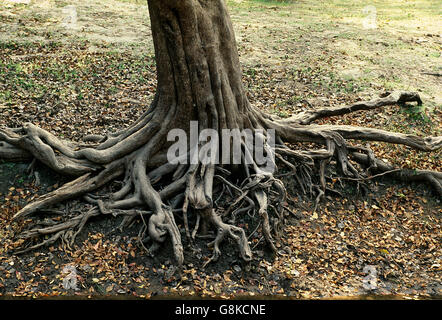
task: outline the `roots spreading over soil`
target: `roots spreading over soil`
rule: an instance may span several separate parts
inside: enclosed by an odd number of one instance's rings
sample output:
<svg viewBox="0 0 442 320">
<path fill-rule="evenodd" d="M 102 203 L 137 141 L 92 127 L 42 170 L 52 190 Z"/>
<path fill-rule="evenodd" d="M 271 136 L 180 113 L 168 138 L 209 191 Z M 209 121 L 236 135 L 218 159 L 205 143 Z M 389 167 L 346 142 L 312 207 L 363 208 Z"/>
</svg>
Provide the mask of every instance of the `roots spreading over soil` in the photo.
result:
<svg viewBox="0 0 442 320">
<path fill-rule="evenodd" d="M 442 147 L 442 137 L 420 137 L 376 129 L 339 125 L 315 125 L 314 121 L 327 117 L 411 102 L 422 103 L 417 93 L 395 92 L 369 102 L 359 102 L 351 106 L 331 108 L 302 112 L 286 119 L 273 118 L 250 105 L 241 82 L 241 71 L 233 29 L 224 1 L 184 1 L 150 0 L 148 4 L 156 58 L 158 87 L 154 102 L 141 117 L 126 129 L 106 136 L 86 136 L 83 143 L 65 141 L 29 123 L 14 129 L 0 128 L 0 158 L 12 160 L 37 160 L 63 175 L 72 176 L 73 180 L 54 191 L 42 196 L 19 211 L 13 218 L 35 217 L 35 225 L 19 235 L 26 240 L 23 252 L 60 239 L 70 245 L 90 218 L 97 215 L 124 216 L 122 227 L 139 216 L 143 223 L 139 235 L 140 244 L 153 255 L 167 238 L 172 242 L 177 265 L 182 265 L 184 258 L 183 240 L 175 218 L 180 218 L 187 242 L 192 246 L 197 236 L 214 238 L 209 244 L 213 249 L 213 254 L 205 263 L 217 260 L 221 254 L 220 243 L 228 237 L 237 244 L 241 258 L 248 261 L 253 258 L 246 231 L 237 224 L 239 218 L 247 216 L 258 221 L 262 236 L 272 250 L 276 251 L 275 240 L 280 233 L 287 204 L 285 187 L 279 178 L 293 179 L 299 193 L 315 195 L 315 208 L 327 192 L 334 192 L 326 181 L 341 178 L 355 181 L 359 184 L 378 175 L 390 174 L 406 181 L 419 180 L 429 183 L 442 196 L 442 173 L 420 170 L 409 171 L 396 169 L 378 159 L 369 148 L 350 145 L 351 140 L 379 141 L 404 145 L 418 150 L 430 152 Z M 219 132 L 224 129 L 249 129 L 263 141 L 269 140 L 268 130 L 274 129 L 276 146 L 273 150 L 278 167 L 275 171 L 266 170 L 256 156 L 255 147 L 243 141 L 240 152 L 243 160 L 240 164 L 226 165 L 205 161 L 214 154 L 209 154 L 195 162 L 175 163 L 167 162 L 167 137 L 170 130 L 177 128 L 189 133 L 190 121 L 198 121 L 199 133 L 208 128 Z M 39 213 L 46 212 L 59 203 L 81 197 L 92 205 L 91 209 L 60 221 L 52 219 L 38 219 Z M 104 195 L 97 193 L 105 184 L 121 179 L 121 188 Z M 35 243 L 42 236 L 48 236 L 46 240 Z M 192 156 L 192 150 L 187 148 L 187 157 Z"/>
<path fill-rule="evenodd" d="M 326 117 L 410 102 L 422 103 L 417 93 L 394 92 L 386 96 L 367 102 L 359 102 L 350 106 L 304 112 L 287 119 L 274 119 L 249 106 L 246 114 L 252 129 L 274 129 L 276 133 L 275 157 L 278 168 L 274 173 L 264 170 L 255 162 L 228 166 L 200 161 L 196 164 L 173 164 L 167 161 L 166 152 L 167 132 L 173 125 L 174 107 L 167 108 L 168 112 L 158 112 L 155 102 L 148 111 L 127 129 L 105 137 L 97 136 L 84 137 L 89 143 L 67 142 L 29 123 L 18 129 L 0 129 L 0 158 L 18 161 L 35 159 L 64 175 L 73 176 L 74 180 L 28 204 L 15 215 L 14 220 L 32 215 L 35 220 L 33 226 L 21 233 L 20 238 L 27 240 L 21 252 L 32 250 L 60 239 L 70 246 L 90 218 L 99 215 L 124 216 L 122 228 L 138 217 L 143 221 L 138 240 L 151 255 L 168 239 L 172 242 L 177 265 L 182 265 L 184 260 L 182 234 L 176 222 L 177 217 L 181 220 L 189 244 L 192 248 L 197 236 L 214 238 L 208 245 L 213 248 L 213 254 L 204 264 L 217 260 L 221 256 L 220 243 L 228 237 L 237 244 L 240 256 L 246 261 L 252 260 L 252 252 L 245 230 L 235 224 L 242 215 L 259 220 L 258 228 L 269 247 L 276 252 L 275 239 L 280 235 L 286 203 L 286 190 L 279 177 L 293 179 L 299 193 L 315 195 L 315 208 L 327 192 L 335 192 L 326 184 L 329 179 L 348 179 L 362 185 L 364 180 L 387 174 L 405 181 L 422 181 L 431 185 L 438 194 L 442 196 L 442 173 L 424 170 L 409 170 L 397 169 L 377 158 L 369 148 L 348 144 L 349 140 L 381 141 L 403 145 L 423 151 L 433 151 L 442 147 L 442 137 L 420 137 L 375 129 L 350 126 L 314 125 L 313 121 Z M 38 219 L 38 213 L 49 212 L 58 203 L 80 197 L 91 204 L 90 209 L 61 222 L 50 219 Z M 94 192 L 110 182 L 122 178 L 121 187 L 112 194 L 100 195 Z M 248 144 L 242 144 L 242 158 L 251 157 L 255 154 Z M 215 109 L 209 118 L 212 124 L 218 123 Z M 225 199 L 227 195 L 236 200 L 226 203 Z M 312 143 L 323 148 L 310 148 Z M 195 224 L 190 225 L 189 214 Z M 207 118 L 201 118 L 201 123 L 207 122 Z M 208 233 L 211 226 L 215 234 Z M 45 241 L 37 240 L 49 235 Z"/>
</svg>

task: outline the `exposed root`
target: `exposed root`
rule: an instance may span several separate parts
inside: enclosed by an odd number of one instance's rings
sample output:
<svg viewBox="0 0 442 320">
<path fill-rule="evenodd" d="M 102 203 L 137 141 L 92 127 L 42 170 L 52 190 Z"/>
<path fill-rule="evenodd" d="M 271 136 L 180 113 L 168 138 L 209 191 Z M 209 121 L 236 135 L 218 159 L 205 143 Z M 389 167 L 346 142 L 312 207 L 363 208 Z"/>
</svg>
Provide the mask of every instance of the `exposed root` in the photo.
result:
<svg viewBox="0 0 442 320">
<path fill-rule="evenodd" d="M 51 192 L 40 197 L 35 201 L 26 206 L 14 215 L 13 219 L 21 218 L 36 212 L 41 209 L 51 206 L 63 201 L 74 198 L 97 189 L 121 175 L 123 171 L 122 166 L 120 162 L 115 162 L 106 167 L 104 170 L 97 175 L 92 177 L 90 174 L 86 174 L 74 180 Z"/>
<path fill-rule="evenodd" d="M 305 111 L 287 119 L 286 121 L 292 124 L 310 125 L 314 121 L 322 118 L 342 115 L 361 110 L 371 110 L 390 105 L 403 104 L 407 102 L 417 102 L 417 105 L 422 105 L 422 102 L 418 94 L 414 92 L 408 92 L 396 91 L 391 93 L 386 93 L 383 97 L 366 102 L 358 102 L 350 106 L 345 106 L 332 108 L 328 108 Z"/>
<path fill-rule="evenodd" d="M 18 254 L 27 252 L 46 245 L 49 245 L 60 239 L 69 247 L 73 245 L 76 237 L 83 229 L 89 219 L 94 216 L 97 216 L 100 212 L 94 208 L 84 213 L 78 215 L 64 222 L 60 223 L 49 220 L 44 220 L 36 223 L 38 225 L 46 225 L 46 227 L 37 227 L 19 234 L 21 239 L 32 239 L 47 235 L 52 235 L 50 238 L 34 245 L 15 252 Z"/>
<path fill-rule="evenodd" d="M 30 123 L 27 123 L 19 130 L 0 129 L 0 140 L 7 143 L 6 147 L 14 146 L 23 150 L 30 154 L 57 172 L 73 176 L 77 176 L 100 169 L 100 166 L 89 161 L 81 159 L 77 155 L 75 144 L 60 140 L 50 133 Z"/>
<path fill-rule="evenodd" d="M 422 103 L 416 93 L 396 92 L 366 103 L 360 102 L 351 106 L 304 112 L 285 120 L 275 120 L 252 109 L 248 110 L 247 122 L 253 130 L 265 128 L 275 129 L 278 143 L 273 150 L 266 149 L 267 153 L 274 152 L 279 166 L 274 173 L 260 166 L 255 158 L 255 150 L 242 142 L 241 153 L 243 163 L 229 166 L 210 164 L 203 159 L 191 164 L 167 162 L 165 144 L 167 133 L 173 123 L 176 105 L 154 113 L 155 105 L 128 129 L 112 135 L 86 137 L 86 141 L 93 141 L 96 145 L 83 145 L 63 141 L 43 130 L 29 124 L 17 129 L 0 129 L 0 158 L 11 160 L 29 160 L 34 158 L 59 172 L 78 177 L 71 182 L 27 205 L 15 215 L 16 219 L 40 212 L 61 202 L 82 196 L 93 208 L 73 217 L 67 216 L 62 223 L 46 220 L 36 222 L 36 227 L 22 233 L 20 238 L 30 240 L 46 235 L 52 236 L 37 244 L 25 246 L 21 253 L 61 240 L 70 246 L 92 216 L 124 216 L 121 228 L 140 218 L 143 223 L 138 236 L 139 243 L 150 254 L 154 254 L 168 237 L 172 243 L 176 262 L 180 267 L 184 262 L 184 252 L 180 229 L 174 219 L 181 219 L 188 243 L 193 247 L 198 233 L 206 238 L 209 225 L 214 227 L 216 237 L 209 245 L 214 253 L 203 265 L 218 260 L 221 254 L 220 246 L 223 240 L 230 239 L 237 245 L 241 259 L 248 261 L 253 257 L 245 229 L 235 225 L 243 216 L 256 221 L 256 228 L 250 235 L 259 233 L 273 252 L 277 253 L 276 242 L 281 234 L 286 197 L 285 187 L 277 177 L 293 178 L 300 194 L 314 195 L 314 211 L 318 208 L 326 192 L 340 193 L 328 186 L 326 181 L 332 177 L 361 183 L 381 175 L 391 175 L 405 181 L 422 181 L 430 184 L 442 196 L 442 173 L 429 171 L 397 169 L 378 159 L 370 149 L 351 146 L 347 140 L 369 140 L 400 144 L 426 152 L 438 150 L 442 147 L 442 137 L 420 137 L 369 128 L 312 124 L 316 119 L 362 110 L 368 110 L 398 103 L 413 102 Z M 115 179 L 122 179 L 119 189 L 108 194 L 99 196 L 93 193 Z M 296 150 L 288 144 L 296 142 L 316 143 L 324 148 L 312 150 Z M 212 108 L 209 113 L 212 127 L 218 128 L 218 113 Z M 265 142 L 267 136 L 260 134 L 257 138 Z M 210 127 L 207 119 L 201 128 Z M 189 158 L 192 152 L 188 149 L 185 157 Z M 146 242 L 151 242 L 150 248 L 144 247 Z M 380 173 L 373 177 L 372 172 Z M 224 114 L 220 119 L 226 121 Z"/>
<path fill-rule="evenodd" d="M 250 261 L 252 258 L 252 253 L 244 229 L 236 226 L 224 223 L 219 215 L 217 215 L 213 209 L 209 209 L 202 213 L 203 217 L 210 221 L 216 229 L 216 236 L 215 240 L 209 243 L 208 246 L 213 248 L 213 253 L 211 257 L 203 264 L 203 268 L 209 263 L 213 261 L 217 261 L 221 254 L 221 251 L 219 247 L 224 238 L 228 236 L 234 240 L 238 245 L 241 258 L 245 261 Z"/>
<path fill-rule="evenodd" d="M 407 182 L 416 181 L 421 182 L 425 182 L 431 185 L 438 194 L 442 197 L 442 173 L 434 171 L 426 170 L 419 170 L 401 169 L 395 168 L 381 160 L 377 159 L 374 160 L 374 167 L 368 155 L 357 152 L 353 152 L 350 156 L 356 161 L 366 166 L 370 166 L 373 171 L 382 172 L 376 176 L 386 175 L 390 175 L 397 179 Z"/>
</svg>

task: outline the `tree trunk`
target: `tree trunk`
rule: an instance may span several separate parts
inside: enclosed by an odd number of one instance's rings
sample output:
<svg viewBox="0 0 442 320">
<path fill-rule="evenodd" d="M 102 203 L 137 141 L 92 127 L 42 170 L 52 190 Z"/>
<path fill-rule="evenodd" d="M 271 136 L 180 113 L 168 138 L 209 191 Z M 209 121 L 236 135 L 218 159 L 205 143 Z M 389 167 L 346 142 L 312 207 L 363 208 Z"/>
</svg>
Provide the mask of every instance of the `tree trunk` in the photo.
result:
<svg viewBox="0 0 442 320">
<path fill-rule="evenodd" d="M 251 125 L 252 120 L 248 118 L 249 105 L 241 81 L 241 71 L 233 28 L 223 0 L 201 1 L 190 0 L 182 1 L 159 1 L 153 0 L 149 2 L 149 7 L 157 66 L 158 81 L 157 102 L 161 108 L 172 108 L 174 112 L 171 122 L 175 128 L 188 129 L 190 120 L 198 120 L 201 129 L 208 128 L 220 129 L 227 128 L 241 128 Z"/>
<path fill-rule="evenodd" d="M 242 84 L 240 63 L 232 24 L 223 0 L 201 1 L 190 0 L 182 1 L 159 1 L 153 0 L 148 2 L 156 57 L 158 81 L 157 95 L 152 107 L 166 118 L 161 122 L 170 129 L 180 128 L 189 133 L 190 121 L 197 121 L 199 131 L 209 128 L 217 130 L 228 129 L 259 128 L 259 121 L 248 101 Z M 212 184 L 214 173 L 214 164 L 207 167 L 201 166 L 194 169 L 192 181 L 194 185 L 186 197 L 186 205 L 199 209 L 212 209 Z M 161 150 L 159 154 L 164 154 L 165 150 Z"/>
</svg>

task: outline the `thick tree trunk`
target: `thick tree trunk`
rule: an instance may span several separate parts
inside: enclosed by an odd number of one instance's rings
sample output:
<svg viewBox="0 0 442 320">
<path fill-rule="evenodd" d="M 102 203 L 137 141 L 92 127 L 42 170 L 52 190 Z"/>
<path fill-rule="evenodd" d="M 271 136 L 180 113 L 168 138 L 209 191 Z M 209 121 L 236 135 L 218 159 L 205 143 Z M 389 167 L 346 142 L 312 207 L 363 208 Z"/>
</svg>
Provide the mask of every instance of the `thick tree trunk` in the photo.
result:
<svg viewBox="0 0 442 320">
<path fill-rule="evenodd" d="M 220 129 L 227 128 L 242 128 L 246 126 L 251 126 L 248 111 L 249 106 L 241 81 L 241 72 L 233 28 L 223 0 L 201 1 L 192 0 L 178 1 L 165 0 L 167 1 L 151 0 L 149 6 L 158 72 L 158 80 L 157 103 L 161 108 L 175 108 L 171 123 L 177 128 L 188 129 L 190 120 L 198 120 L 201 129 L 208 128 Z"/>
<path fill-rule="evenodd" d="M 179 128 L 189 132 L 190 121 L 197 121 L 199 131 L 209 128 L 217 130 L 226 129 L 260 128 L 258 118 L 252 110 L 246 97 L 241 78 L 241 71 L 233 27 L 223 0 L 201 1 L 194 0 L 178 1 L 161 1 L 153 0 L 149 2 L 149 7 L 157 66 L 158 84 L 157 95 L 153 106 L 155 113 L 162 114 L 165 118 L 161 120 L 168 130 Z M 188 205 L 198 209 L 212 209 L 212 183 L 215 169 L 213 165 L 196 167 L 192 173 L 193 191 L 187 194 Z M 160 150 L 159 154 L 164 154 L 165 150 Z"/>
</svg>

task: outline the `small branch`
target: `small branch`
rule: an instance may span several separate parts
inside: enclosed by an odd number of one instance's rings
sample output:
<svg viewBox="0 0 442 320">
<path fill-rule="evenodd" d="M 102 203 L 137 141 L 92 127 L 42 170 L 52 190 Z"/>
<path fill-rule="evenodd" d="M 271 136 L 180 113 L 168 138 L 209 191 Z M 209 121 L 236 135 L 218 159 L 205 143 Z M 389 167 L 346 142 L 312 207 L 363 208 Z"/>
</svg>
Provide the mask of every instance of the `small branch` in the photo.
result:
<svg viewBox="0 0 442 320">
<path fill-rule="evenodd" d="M 425 72 L 422 73 L 422 74 L 435 76 L 437 77 L 441 77 L 442 75 L 442 73 Z"/>
</svg>

